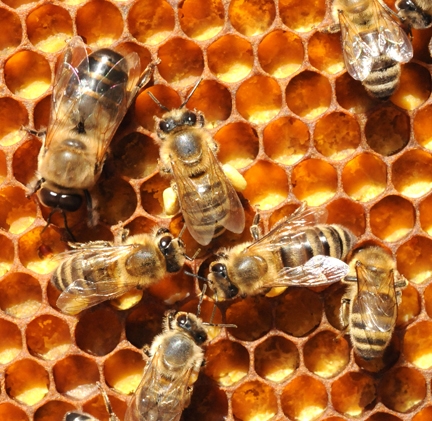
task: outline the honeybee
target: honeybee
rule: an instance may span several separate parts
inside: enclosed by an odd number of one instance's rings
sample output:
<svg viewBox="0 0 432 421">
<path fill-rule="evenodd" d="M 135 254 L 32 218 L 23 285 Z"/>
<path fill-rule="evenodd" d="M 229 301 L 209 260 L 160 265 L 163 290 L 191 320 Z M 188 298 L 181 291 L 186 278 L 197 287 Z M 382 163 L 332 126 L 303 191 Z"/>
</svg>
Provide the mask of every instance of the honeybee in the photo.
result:
<svg viewBox="0 0 432 421">
<path fill-rule="evenodd" d="M 340 317 L 343 325 L 348 328 L 355 351 L 366 361 L 381 356 L 391 339 L 397 316 L 397 307 L 401 300 L 401 289 L 406 287 L 409 282 L 397 271 L 395 259 L 380 246 L 369 246 L 355 251 L 350 259 L 348 275 L 342 281 L 348 285 L 348 289 L 342 300 L 342 306 L 340 312 Z"/>
<path fill-rule="evenodd" d="M 151 94 L 152 99 L 162 108 L 167 111 L 161 119 L 156 118 L 156 131 L 160 148 L 160 170 L 162 174 L 174 176 L 171 187 L 179 201 L 186 225 L 192 237 L 201 245 L 208 245 L 214 237 L 218 236 L 226 229 L 235 233 L 241 233 L 245 225 L 244 209 L 236 192 L 216 157 L 218 146 L 204 126 L 204 115 L 198 111 L 191 111 L 184 108 L 198 85 L 197 83 L 194 88 L 178 109 L 169 110 L 165 107 Z M 237 177 L 244 179 L 232 166 L 230 172 L 235 172 Z"/>
<path fill-rule="evenodd" d="M 168 229 L 161 228 L 153 234 L 139 234 L 124 239 L 125 235 L 119 240 L 120 244 L 102 241 L 70 244 L 74 249 L 65 253 L 65 258 L 51 276 L 51 280 L 55 287 L 62 292 L 57 301 L 57 306 L 65 313 L 74 315 L 88 308 L 104 301 L 118 297 L 135 288 L 142 289 L 156 283 L 169 273 L 177 273 L 183 266 L 186 258 L 184 242 L 179 238 L 174 238 Z"/>
<path fill-rule="evenodd" d="M 339 18 L 339 24 L 330 27 L 327 32 L 336 32 L 341 29 L 342 47 L 346 69 L 353 78 L 361 81 L 369 95 L 380 100 L 386 100 L 395 92 L 399 85 L 401 70 L 400 63 L 408 62 L 413 57 L 413 50 L 412 45 L 408 37 L 394 17 L 383 6 L 379 0 L 335 0 L 334 9 Z"/>
<path fill-rule="evenodd" d="M 94 223 L 93 206 L 89 191 L 95 184 L 101 174 L 107 149 L 115 132 L 140 88 L 148 82 L 155 66 L 151 64 L 142 72 L 139 55 L 134 52 L 122 55 L 119 51 L 106 48 L 98 50 L 88 55 L 85 45 L 80 37 L 74 37 L 68 44 L 57 71 L 54 81 L 49 122 L 38 158 L 38 180 L 31 193 L 37 192 L 39 199 L 43 205 L 53 208 L 52 212 L 62 211 L 68 232 L 67 222 L 63 212 L 73 212 L 79 209 L 85 197 L 90 218 L 90 223 Z"/>
<path fill-rule="evenodd" d="M 396 9 L 397 7 L 399 17 L 411 27 L 417 29 L 424 29 L 430 27 L 432 24 L 432 0 L 399 0 L 395 2 Z"/>
<path fill-rule="evenodd" d="M 300 286 L 313 286 L 324 285 L 338 281 L 348 273 L 348 265 L 342 261 L 347 255 L 356 241 L 354 234 L 346 228 L 340 225 L 323 225 L 327 215 L 326 209 L 317 209 L 307 208 L 304 204 L 289 217 L 282 220 L 269 232 L 261 238 L 258 227 L 259 217 L 256 216 L 251 229 L 252 236 L 255 241 L 241 244 L 229 250 L 222 250 L 218 259 L 210 264 L 208 279 L 210 287 L 214 290 L 217 300 L 225 300 L 233 298 L 239 295 L 243 297 L 265 293 L 275 287 Z"/>
</svg>

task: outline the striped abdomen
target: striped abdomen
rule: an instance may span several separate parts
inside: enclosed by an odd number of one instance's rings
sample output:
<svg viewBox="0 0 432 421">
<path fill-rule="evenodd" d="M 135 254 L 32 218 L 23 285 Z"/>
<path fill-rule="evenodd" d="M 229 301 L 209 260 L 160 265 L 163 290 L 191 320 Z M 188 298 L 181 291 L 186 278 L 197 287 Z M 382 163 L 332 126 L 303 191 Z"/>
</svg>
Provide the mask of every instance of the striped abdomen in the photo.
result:
<svg viewBox="0 0 432 421">
<path fill-rule="evenodd" d="M 374 59 L 374 64 L 370 73 L 367 78 L 363 80 L 363 84 L 369 95 L 381 100 L 386 100 L 395 92 L 399 85 L 401 70 L 401 65 L 385 55 Z"/>
</svg>

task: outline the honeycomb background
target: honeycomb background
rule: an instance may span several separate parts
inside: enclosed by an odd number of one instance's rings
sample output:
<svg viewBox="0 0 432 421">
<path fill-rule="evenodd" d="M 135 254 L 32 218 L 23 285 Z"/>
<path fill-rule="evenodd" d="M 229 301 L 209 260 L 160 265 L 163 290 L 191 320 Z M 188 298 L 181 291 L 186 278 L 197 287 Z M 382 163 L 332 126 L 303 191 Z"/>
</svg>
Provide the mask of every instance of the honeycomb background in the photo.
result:
<svg viewBox="0 0 432 421">
<path fill-rule="evenodd" d="M 41 141 L 20 129 L 24 126 L 42 130 L 48 122 L 50 91 L 57 56 L 71 35 L 81 35 L 92 48 L 122 44 L 139 53 L 144 65 L 159 57 L 161 61 L 148 89 L 167 107 L 178 107 L 200 75 L 204 78 L 187 106 L 204 111 L 209 129 L 220 144 L 219 160 L 237 167 L 249 183 L 243 194 L 249 227 L 257 204 L 261 206 L 264 230 L 295 209 L 301 201 L 329 209 L 329 222 L 343 223 L 365 241 L 386 245 L 394 253 L 399 269 L 411 282 L 403 293 L 395 335 L 382 361 L 365 362 L 354 355 L 348 337 L 341 335 L 337 315 L 344 286 L 336 284 L 324 290 L 290 289 L 277 298 L 256 297 L 222 304 L 216 319 L 239 325 L 237 329 L 214 329 L 214 338 L 206 348 L 206 364 L 195 387 L 191 405 L 183 414 L 183 420 L 312 420 L 423 421 L 432 419 L 432 288 L 429 281 L 432 271 L 432 140 L 431 61 L 427 47 L 432 31 L 414 32 L 414 59 L 403 67 L 400 88 L 388 102 L 380 103 L 368 97 L 361 85 L 344 71 L 339 36 L 319 32 L 330 23 L 330 5 L 323 0 L 218 0 L 52 1 L 2 0 L 0 6 L 0 276 L 0 421 L 60 421 L 67 410 L 82 409 L 105 421 L 108 417 L 94 382 L 100 381 L 108 392 L 115 412 L 123 420 L 128 398 L 139 383 L 145 360 L 140 348 L 160 332 L 163 312 L 172 306 L 195 312 L 200 285 L 183 274 L 166 279 L 142 294 L 134 292 L 127 297 L 92 308 L 75 317 L 62 315 L 54 306 L 58 293 L 49 283 L 49 274 L 58 263 L 53 257 L 66 249 L 62 218 L 55 214 L 52 224 L 43 232 L 49 210 L 41 207 L 35 198 L 26 199 L 27 185 L 34 178 Z M 183 225 L 179 216 L 169 220 L 162 211 L 161 194 L 170 182 L 157 174 L 158 150 L 153 141 L 153 117 L 162 113 L 143 90 L 116 135 L 103 174 L 93 193 L 100 207 L 100 223 L 93 229 L 86 228 L 84 208 L 67 218 L 78 241 L 112 239 L 121 221 L 133 234 L 150 231 L 158 224 L 169 226 L 176 234 Z M 201 252 L 192 269 L 205 275 L 213 250 L 250 240 L 247 228 L 241 237 L 226 233 Z M 208 321 L 213 306 L 210 298 L 204 302 L 202 318 Z M 186 234 L 189 255 L 199 246 Z"/>
</svg>

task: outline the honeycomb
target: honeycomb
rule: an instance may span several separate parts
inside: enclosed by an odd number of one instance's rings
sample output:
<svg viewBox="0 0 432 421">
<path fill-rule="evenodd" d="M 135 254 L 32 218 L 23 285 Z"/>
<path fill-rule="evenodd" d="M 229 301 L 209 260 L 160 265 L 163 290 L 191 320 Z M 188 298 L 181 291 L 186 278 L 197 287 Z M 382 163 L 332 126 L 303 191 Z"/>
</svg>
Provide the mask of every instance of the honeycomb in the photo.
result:
<svg viewBox="0 0 432 421">
<path fill-rule="evenodd" d="M 170 182 L 158 175 L 153 116 L 163 113 L 145 92 L 150 90 L 167 108 L 178 107 L 199 77 L 204 79 L 187 105 L 204 112 L 207 127 L 220 145 L 219 160 L 238 169 L 249 183 L 242 195 L 246 209 L 247 228 L 241 236 L 227 232 L 203 249 L 191 268 L 204 276 L 215 250 L 250 240 L 249 227 L 258 204 L 266 231 L 301 203 L 328 208 L 329 222 L 345 224 L 364 242 L 383 244 L 393 252 L 400 272 L 411 282 L 403 292 L 394 338 L 380 361 L 363 361 L 354 354 L 348 337 L 342 333 L 338 313 L 344 286 L 336 283 L 325 289 L 290 288 L 279 297 L 254 297 L 220 304 L 215 320 L 236 324 L 238 328 L 216 329 L 206 349 L 206 363 L 195 386 L 191 404 L 183 413 L 183 420 L 235 420 L 248 421 L 313 420 L 422 421 L 431 420 L 432 332 L 432 153 L 431 59 L 427 47 L 432 30 L 414 31 L 414 59 L 403 67 L 400 88 L 387 103 L 369 98 L 361 84 L 344 71 L 339 35 L 320 31 L 330 24 L 330 4 L 324 0 L 39 0 L 1 0 L 0 5 L 0 229 L 0 421 L 60 421 L 67 410 L 82 410 L 104 421 L 108 418 L 96 381 L 106 389 L 115 412 L 123 420 L 129 395 L 138 386 L 146 359 L 141 350 L 160 331 L 163 314 L 169 307 L 196 312 L 200 283 L 182 273 L 147 289 L 85 311 L 76 317 L 62 315 L 54 305 L 59 294 L 49 282 L 49 274 L 57 264 L 55 256 L 67 249 L 61 215 L 53 215 L 52 224 L 44 230 L 49 213 L 35 198 L 26 199 L 27 185 L 34 179 L 41 140 L 20 129 L 24 126 L 39 130 L 47 126 L 53 76 L 57 57 L 68 39 L 79 34 L 92 49 L 120 44 L 138 53 L 144 65 L 160 58 L 152 83 L 142 91 L 115 136 L 103 173 L 94 191 L 100 208 L 100 221 L 95 228 L 87 228 L 85 207 L 68 215 L 68 223 L 78 241 L 112 240 L 121 223 L 133 234 L 151 231 L 157 225 L 169 226 L 175 234 L 183 227 L 180 215 L 170 219 L 163 212 L 162 192 Z M 202 318 L 208 321 L 213 307 L 210 292 L 203 304 Z M 199 246 L 185 233 L 188 254 L 193 255 Z"/>
</svg>

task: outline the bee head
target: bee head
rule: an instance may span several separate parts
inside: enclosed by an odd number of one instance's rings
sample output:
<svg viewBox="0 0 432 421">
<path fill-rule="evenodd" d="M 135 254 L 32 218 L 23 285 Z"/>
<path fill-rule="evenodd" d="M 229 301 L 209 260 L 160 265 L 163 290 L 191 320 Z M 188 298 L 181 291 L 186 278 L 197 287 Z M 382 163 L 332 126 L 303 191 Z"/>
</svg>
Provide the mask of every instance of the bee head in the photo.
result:
<svg viewBox="0 0 432 421">
<path fill-rule="evenodd" d="M 182 312 L 176 313 L 175 319 L 176 327 L 181 330 L 185 331 L 194 341 L 198 345 L 202 345 L 207 339 L 207 334 L 204 328 L 202 327 L 201 322 L 196 316 L 190 313 Z"/>
<path fill-rule="evenodd" d="M 239 290 L 237 286 L 232 283 L 228 275 L 227 267 L 225 263 L 215 262 L 210 265 L 208 278 L 210 282 L 211 288 L 214 289 L 217 295 L 218 299 L 222 300 L 235 298 L 239 294 Z"/>
<path fill-rule="evenodd" d="M 38 196 L 40 201 L 43 205 L 51 208 L 58 209 L 69 212 L 73 212 L 78 210 L 81 206 L 83 201 L 82 195 L 77 193 L 65 193 L 59 192 L 52 188 L 46 187 L 42 187 L 38 192 Z"/>
<path fill-rule="evenodd" d="M 398 10 L 398 14 L 403 21 L 406 21 L 407 24 L 416 29 L 423 29 L 431 26 L 432 22 L 432 17 L 427 13 L 422 10 L 414 1 L 410 0 L 400 0 L 396 5 Z"/>
<path fill-rule="evenodd" d="M 162 228 L 157 231 L 157 236 L 158 238 L 157 242 L 159 250 L 160 250 L 165 258 L 167 272 L 172 273 L 178 272 L 183 266 L 185 259 L 184 255 L 185 251 L 183 242 L 179 239 L 175 239 L 168 229 Z"/>
</svg>

